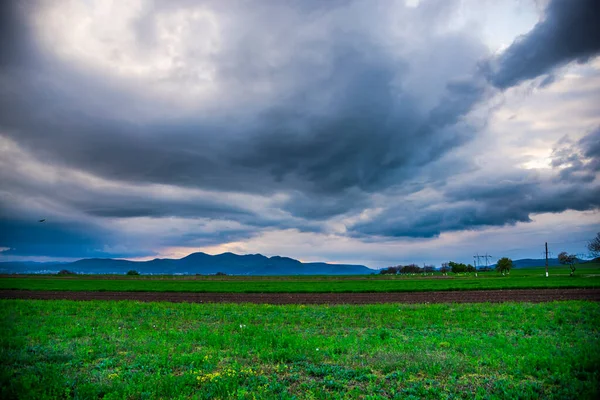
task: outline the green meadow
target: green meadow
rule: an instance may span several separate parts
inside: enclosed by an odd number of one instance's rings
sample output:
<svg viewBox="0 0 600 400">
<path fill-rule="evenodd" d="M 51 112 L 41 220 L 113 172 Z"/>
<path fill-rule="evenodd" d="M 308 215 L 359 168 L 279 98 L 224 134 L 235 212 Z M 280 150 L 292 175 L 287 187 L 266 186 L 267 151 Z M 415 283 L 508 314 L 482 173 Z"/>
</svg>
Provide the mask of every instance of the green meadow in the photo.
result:
<svg viewBox="0 0 600 400">
<path fill-rule="evenodd" d="M 479 272 L 477 277 L 473 274 L 465 274 L 442 276 L 439 272 L 432 275 L 385 276 L 377 275 L 353 276 L 305 276 L 283 277 L 220 276 L 142 276 L 136 277 L 91 275 L 59 276 L 18 275 L 0 277 L 0 289 L 53 290 L 124 291 L 191 292 L 273 293 L 278 292 L 286 293 L 351 292 L 395 292 L 418 291 L 546 288 L 590 287 L 595 288 L 600 287 L 600 266 L 596 264 L 585 264 L 578 266 L 575 276 L 570 277 L 568 267 L 551 267 L 550 276 L 546 278 L 544 268 L 514 269 L 509 275 L 503 276 L 495 272 Z"/>
<path fill-rule="evenodd" d="M 600 393 L 600 303 L 574 301 L 534 304 L 529 303 L 479 304 L 334 306 L 140 303 L 131 301 L 82 302 L 59 301 L 2 300 L 0 310 L 0 398 L 152 399 L 165 398 L 303 399 L 380 398 L 416 399 L 487 398 L 518 398 L 595 399 Z"/>
</svg>

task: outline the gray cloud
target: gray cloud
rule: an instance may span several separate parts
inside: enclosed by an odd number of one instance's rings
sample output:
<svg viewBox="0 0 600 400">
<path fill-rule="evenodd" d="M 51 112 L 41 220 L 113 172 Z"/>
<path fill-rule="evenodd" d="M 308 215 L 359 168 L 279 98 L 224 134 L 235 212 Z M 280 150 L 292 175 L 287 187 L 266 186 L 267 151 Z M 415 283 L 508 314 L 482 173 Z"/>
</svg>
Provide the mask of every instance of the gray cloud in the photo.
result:
<svg viewBox="0 0 600 400">
<path fill-rule="evenodd" d="M 186 120 L 168 124 L 138 124 L 94 114 L 94 110 L 81 110 L 78 100 L 59 86 L 35 88 L 31 92 L 21 86 L 26 76 L 10 76 L 2 83 L 17 96 L 4 99 L 0 116 L 5 132 L 36 153 L 54 158 L 72 167 L 81 168 L 107 178 L 136 182 L 165 183 L 196 187 L 254 192 L 294 189 L 331 193 L 353 187 L 365 190 L 375 190 L 382 187 L 390 176 L 399 177 L 409 169 L 433 161 L 445 152 L 469 139 L 469 133 L 443 130 L 464 115 L 482 94 L 481 88 L 449 82 L 444 95 L 432 110 L 424 114 L 414 107 L 414 95 L 395 91 L 391 83 L 396 77 L 392 61 L 385 56 L 374 54 L 368 61 L 359 49 L 349 49 L 340 56 L 334 56 L 331 76 L 319 84 L 324 88 L 310 93 L 282 93 L 281 104 L 270 106 L 262 112 L 260 119 L 243 127 L 232 125 L 226 121 Z M 331 104 L 319 115 L 314 115 L 307 107 L 315 97 L 328 96 Z M 41 93 L 49 89 L 53 95 L 51 99 Z"/>
<path fill-rule="evenodd" d="M 592 131 L 577 142 L 573 144 L 566 135 L 553 150 L 551 163 L 552 167 L 559 169 L 559 173 L 555 180 L 567 182 L 576 182 L 581 183 L 592 182 L 597 178 L 597 174 L 600 170 L 600 127 Z"/>
<path fill-rule="evenodd" d="M 500 187 L 494 187 L 488 192 L 466 187 L 461 188 L 463 194 L 451 201 L 449 199 L 432 207 L 422 208 L 417 204 L 410 204 L 388 207 L 385 212 L 367 222 L 362 222 L 352 225 L 350 231 L 357 237 L 369 236 L 406 237 L 434 237 L 446 232 L 476 229 L 486 227 L 510 225 L 520 222 L 530 222 L 532 213 L 557 213 L 569 210 L 585 211 L 600 208 L 600 185 L 585 187 L 574 185 L 545 189 L 543 185 L 524 184 L 526 185 L 510 185 L 504 193 Z M 461 202 L 457 198 L 465 198 Z"/>
<path fill-rule="evenodd" d="M 531 79 L 547 73 L 551 73 L 554 68 L 575 60 L 583 62 L 600 52 L 600 3 L 595 0 L 551 0 L 545 12 L 545 18 L 541 21 L 528 33 L 520 37 L 494 61 L 489 65 L 487 73 L 492 84 L 503 89 L 513 86 L 524 80 Z M 548 84 L 554 79 L 549 77 L 542 84 Z"/>
<path fill-rule="evenodd" d="M 347 191 L 328 196 L 326 195 L 313 195 L 306 193 L 294 192 L 291 197 L 280 204 L 281 209 L 286 211 L 300 218 L 317 221 L 323 221 L 335 216 L 343 215 L 354 210 L 366 208 L 371 203 L 368 194 L 358 190 L 347 190 Z"/>
<path fill-rule="evenodd" d="M 444 232 L 474 229 L 484 227 L 509 225 L 519 222 L 531 222 L 531 214 L 546 213 L 558 213 L 568 210 L 586 211 L 600 209 L 600 184 L 597 173 L 600 156 L 597 151 L 597 146 L 600 129 L 595 129 L 574 144 L 564 145 L 569 142 L 567 137 L 558 143 L 553 154 L 553 173 L 549 176 L 544 176 L 534 172 L 508 168 L 494 176 L 489 174 L 483 179 L 477 174 L 465 181 L 453 182 L 440 187 L 441 196 L 437 199 L 424 201 L 401 201 L 399 205 L 393 205 L 371 220 L 358 222 L 350 227 L 351 232 L 358 237 L 373 235 L 396 237 L 434 237 Z"/>
<path fill-rule="evenodd" d="M 588 159 L 587 169 L 596 172 L 600 171 L 600 127 L 591 132 L 591 133 L 580 139 L 578 145 L 581 150 L 584 157 Z"/>
<path fill-rule="evenodd" d="M 31 77 L 17 70 L 3 76 L 3 91 L 13 93 L 1 103 L 0 122 L 5 133 L 38 155 L 112 179 L 134 182 L 166 183 L 193 187 L 267 193 L 282 190 L 334 194 L 354 187 L 368 191 L 375 191 L 412 173 L 413 168 L 429 163 L 470 138 L 473 133 L 445 129 L 458 121 L 482 95 L 482 88 L 470 82 L 458 82 L 452 74 L 464 75 L 464 70 L 453 71 L 451 59 L 445 75 L 447 82 L 432 110 L 418 109 L 418 93 L 402 90 L 402 81 L 408 79 L 411 67 L 403 60 L 372 43 L 368 32 L 358 32 L 353 20 L 326 15 L 338 11 L 342 3 L 320 11 L 322 22 L 312 9 L 276 7 L 285 18 L 300 24 L 312 20 L 316 30 L 325 32 L 319 38 L 273 37 L 259 28 L 274 18 L 269 9 L 250 27 L 237 28 L 254 36 L 255 42 L 247 43 L 248 35 L 240 42 L 234 39 L 217 58 L 217 72 L 224 80 L 225 89 L 236 89 L 230 85 L 251 86 L 267 79 L 278 91 L 272 103 L 266 104 L 251 120 L 211 117 L 179 119 L 171 123 L 133 122 L 98 112 L 86 97 L 90 90 L 101 103 L 117 97 L 84 72 L 70 70 L 70 66 L 41 72 L 46 77 L 32 83 Z M 475 44 L 471 38 L 454 36 L 448 39 L 456 49 L 474 61 L 484 53 L 483 46 Z M 279 50 L 290 46 L 285 63 L 275 66 L 260 61 L 273 45 L 264 41 L 275 40 Z M 332 20 L 350 30 L 327 31 Z M 316 47 L 319 51 L 318 59 L 309 57 Z M 441 49 L 448 44 L 439 39 L 436 44 Z M 82 80 L 88 90 L 81 92 Z M 294 31 L 285 25 L 285 32 Z M 317 110 L 315 104 L 325 104 Z M 436 47 L 425 51 L 437 52 Z"/>
</svg>

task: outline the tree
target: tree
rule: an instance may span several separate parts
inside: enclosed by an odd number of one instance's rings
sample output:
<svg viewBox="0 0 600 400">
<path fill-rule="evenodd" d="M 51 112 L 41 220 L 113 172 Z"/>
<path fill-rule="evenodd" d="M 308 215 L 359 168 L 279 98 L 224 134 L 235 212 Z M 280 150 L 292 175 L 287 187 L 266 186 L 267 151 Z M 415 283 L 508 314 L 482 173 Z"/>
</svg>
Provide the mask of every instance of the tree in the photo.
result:
<svg viewBox="0 0 600 400">
<path fill-rule="evenodd" d="M 573 276 L 576 269 L 575 264 L 578 260 L 576 255 L 572 254 L 568 254 L 567 252 L 562 252 L 558 255 L 558 259 L 560 263 L 565 265 L 569 265 L 571 271 L 570 276 Z"/>
<path fill-rule="evenodd" d="M 600 257 L 600 232 L 598 232 L 595 238 L 590 241 L 587 246 L 588 250 L 589 250 L 593 257 Z"/>
<path fill-rule="evenodd" d="M 394 267 L 395 266 L 391 266 L 386 268 L 381 269 L 379 273 L 382 274 L 389 274 L 394 275 L 398 273 L 401 267 L 400 266 Z"/>
<path fill-rule="evenodd" d="M 469 263 L 466 267 L 466 272 L 472 273 L 470 272 L 476 272 L 476 270 L 474 266 L 470 264 Z"/>
<path fill-rule="evenodd" d="M 411 264 L 409 265 L 403 266 L 400 271 L 401 273 L 408 274 L 412 274 L 424 272 L 422 270 L 422 268 L 415 264 Z"/>
<path fill-rule="evenodd" d="M 458 263 L 450 261 L 448 264 L 450 267 L 452 272 L 455 273 L 461 273 L 466 272 L 467 268 L 467 266 L 463 263 Z"/>
<path fill-rule="evenodd" d="M 504 257 L 500 259 L 499 259 L 496 265 L 496 271 L 500 272 L 503 276 L 505 273 L 509 273 L 511 268 L 512 268 L 512 261 L 510 258 Z"/>
<path fill-rule="evenodd" d="M 136 276 L 141 274 L 135 270 L 130 270 L 125 274 L 131 276 Z"/>
</svg>

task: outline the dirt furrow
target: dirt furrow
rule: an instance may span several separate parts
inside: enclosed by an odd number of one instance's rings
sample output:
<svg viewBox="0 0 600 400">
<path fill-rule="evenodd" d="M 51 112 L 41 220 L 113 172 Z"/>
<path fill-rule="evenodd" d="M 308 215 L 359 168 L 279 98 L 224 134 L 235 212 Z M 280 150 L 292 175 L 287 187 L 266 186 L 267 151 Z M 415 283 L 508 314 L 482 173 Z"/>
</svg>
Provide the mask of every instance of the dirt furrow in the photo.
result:
<svg viewBox="0 0 600 400">
<path fill-rule="evenodd" d="M 392 303 L 460 303 L 497 302 L 543 302 L 567 300 L 581 300 L 600 301 L 600 289 L 526 289 L 504 290 L 452 291 L 379 293 L 201 293 L 179 292 L 105 292 L 83 291 L 48 291 L 26 290 L 0 290 L 0 299 L 81 300 L 131 300 L 148 302 L 153 301 L 205 303 L 245 303 L 268 304 L 369 304 Z"/>
</svg>

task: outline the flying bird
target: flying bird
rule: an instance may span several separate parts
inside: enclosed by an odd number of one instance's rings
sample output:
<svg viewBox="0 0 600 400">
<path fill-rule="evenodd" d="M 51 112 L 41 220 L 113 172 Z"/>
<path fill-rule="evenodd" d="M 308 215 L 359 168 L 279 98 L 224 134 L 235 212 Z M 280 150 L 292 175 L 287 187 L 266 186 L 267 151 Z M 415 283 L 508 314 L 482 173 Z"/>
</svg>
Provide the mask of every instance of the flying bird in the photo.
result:
<svg viewBox="0 0 600 400">
<path fill-rule="evenodd" d="M 38 221 L 38 222 L 42 223 L 46 221 L 46 219 L 42 219 Z"/>
</svg>

